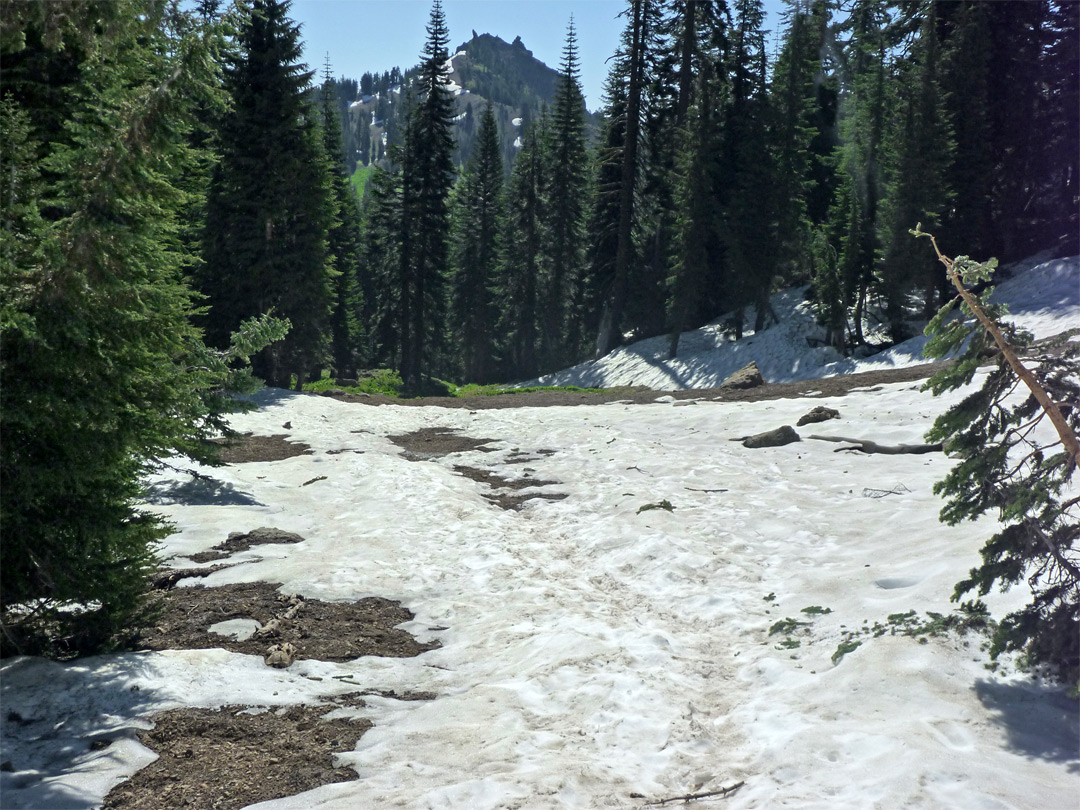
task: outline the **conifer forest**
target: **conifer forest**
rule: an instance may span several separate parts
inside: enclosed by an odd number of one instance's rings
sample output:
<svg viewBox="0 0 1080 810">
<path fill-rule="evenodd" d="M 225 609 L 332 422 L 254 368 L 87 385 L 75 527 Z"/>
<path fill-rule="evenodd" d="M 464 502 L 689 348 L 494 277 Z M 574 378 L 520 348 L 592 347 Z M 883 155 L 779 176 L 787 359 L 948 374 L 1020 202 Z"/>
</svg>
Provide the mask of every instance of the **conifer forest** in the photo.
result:
<svg viewBox="0 0 1080 810">
<path fill-rule="evenodd" d="M 666 335 L 676 357 L 681 333 L 731 312 L 734 333 L 766 326 L 772 292 L 805 283 L 828 342 L 845 354 L 867 347 L 866 312 L 884 312 L 892 342 L 910 337 L 951 296 L 943 267 L 910 231 L 920 222 L 948 254 L 1014 260 L 1042 250 L 1076 254 L 1080 229 L 1080 3 L 1061 0 L 789 0 L 779 36 L 766 35 L 762 0 L 627 0 L 599 116 L 587 112 L 579 82 L 579 41 L 570 19 L 550 102 L 536 102 L 512 151 L 492 104 L 476 111 L 468 142 L 458 142 L 448 78 L 451 35 L 439 0 L 433 0 L 419 63 L 391 73 L 333 78 L 331 66 L 309 65 L 288 1 L 40 0 L 1 3 L 2 258 L 3 607 L 33 603 L 98 605 L 93 621 L 65 631 L 72 614 L 54 611 L 42 648 L 5 619 L 4 650 L 77 652 L 122 643 L 125 629 L 139 622 L 152 545 L 170 527 L 133 507 L 140 476 L 177 451 L 198 459 L 213 452 L 206 440 L 225 431 L 234 396 L 259 380 L 282 389 L 392 368 L 407 394 L 439 393 L 453 383 L 520 382 L 609 352 L 636 339 Z M 394 103 L 393 126 L 360 144 L 348 124 L 349 105 L 362 96 Z M 356 170 L 367 176 L 361 197 L 352 179 Z"/>
</svg>

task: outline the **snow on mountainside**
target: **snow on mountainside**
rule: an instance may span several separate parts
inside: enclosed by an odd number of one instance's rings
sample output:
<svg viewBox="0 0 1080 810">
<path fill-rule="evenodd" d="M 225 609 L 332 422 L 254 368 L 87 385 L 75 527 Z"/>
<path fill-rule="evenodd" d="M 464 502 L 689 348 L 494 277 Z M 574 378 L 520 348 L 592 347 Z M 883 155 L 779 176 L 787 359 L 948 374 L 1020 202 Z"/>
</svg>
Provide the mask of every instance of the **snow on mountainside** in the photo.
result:
<svg viewBox="0 0 1080 810">
<path fill-rule="evenodd" d="M 783 290 L 770 300 L 780 323 L 735 341 L 724 317 L 681 336 L 677 358 L 668 360 L 668 336 L 655 337 L 616 349 L 608 356 L 526 382 L 521 385 L 574 385 L 588 387 L 643 386 L 659 390 L 715 387 L 733 372 L 755 360 L 767 382 L 795 381 L 855 372 L 905 367 L 929 362 L 921 354 L 928 338 L 919 336 L 880 353 L 863 358 L 845 357 L 831 347 L 820 346 L 823 330 L 816 323 L 803 288 Z M 1042 338 L 1080 326 L 1080 257 L 1042 261 L 1035 259 L 1012 265 L 1009 278 L 997 286 L 993 301 L 1009 305 L 1010 319 Z M 752 310 L 747 319 L 753 323 Z"/>
</svg>

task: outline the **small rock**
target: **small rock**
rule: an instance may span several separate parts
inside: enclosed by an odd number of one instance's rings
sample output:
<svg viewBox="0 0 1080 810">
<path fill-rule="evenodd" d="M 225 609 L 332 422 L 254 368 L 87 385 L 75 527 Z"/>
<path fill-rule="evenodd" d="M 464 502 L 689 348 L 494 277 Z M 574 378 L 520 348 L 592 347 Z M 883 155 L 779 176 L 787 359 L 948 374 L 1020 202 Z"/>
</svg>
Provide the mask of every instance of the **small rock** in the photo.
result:
<svg viewBox="0 0 1080 810">
<path fill-rule="evenodd" d="M 800 418 L 797 422 L 797 426 L 802 426 L 808 424 L 822 422 L 832 419 L 840 418 L 840 414 L 837 410 L 823 406 L 817 406 Z"/>
<path fill-rule="evenodd" d="M 331 387 L 321 392 L 321 396 L 343 396 L 347 394 L 345 390 L 335 387 Z"/>
<path fill-rule="evenodd" d="M 273 618 L 260 628 L 253 633 L 253 636 L 257 638 L 267 638 L 276 637 L 280 634 L 281 626 L 281 622 L 278 618 Z"/>
<path fill-rule="evenodd" d="M 746 389 L 756 387 L 764 384 L 764 380 L 759 369 L 753 360 L 749 364 L 732 374 L 723 381 L 719 387 L 722 389 Z"/>
<path fill-rule="evenodd" d="M 751 449 L 780 446 L 801 441 L 796 431 L 790 425 L 785 425 L 777 429 L 747 437 L 742 440 L 743 446 Z"/>
<path fill-rule="evenodd" d="M 277 668 L 286 668 L 291 665 L 295 659 L 296 651 L 295 647 L 290 643 L 287 642 L 282 644 L 275 644 L 268 649 L 264 659 L 266 665 Z"/>
<path fill-rule="evenodd" d="M 359 385 L 359 380 L 352 378 L 346 378 L 340 377 L 335 380 L 338 386 L 350 387 L 354 387 Z"/>
<path fill-rule="evenodd" d="M 282 427 L 284 429 L 291 429 L 292 427 L 291 421 L 288 421 L 284 423 L 283 422 Z"/>
</svg>

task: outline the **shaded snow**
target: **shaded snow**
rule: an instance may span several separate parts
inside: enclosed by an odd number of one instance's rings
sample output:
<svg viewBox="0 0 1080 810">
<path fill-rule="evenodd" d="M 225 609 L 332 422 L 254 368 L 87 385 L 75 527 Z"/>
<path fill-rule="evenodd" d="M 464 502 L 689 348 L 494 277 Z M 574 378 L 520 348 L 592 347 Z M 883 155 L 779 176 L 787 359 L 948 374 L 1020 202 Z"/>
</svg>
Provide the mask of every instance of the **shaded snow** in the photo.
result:
<svg viewBox="0 0 1080 810">
<path fill-rule="evenodd" d="M 340 664 L 301 660 L 286 670 L 269 669 L 256 657 L 211 650 L 113 655 L 61 664 L 23 657 L 0 662 L 4 708 L 30 721 L 3 723 L 3 756 L 15 770 L 0 773 L 3 808 L 94 807 L 113 785 L 154 758 L 133 737 L 151 712 L 183 706 L 286 705 L 357 688 L 333 679 L 345 674 L 369 688 L 436 692 L 432 702 L 366 697 L 374 725 L 342 759 L 360 778 L 257 806 L 262 810 L 354 810 L 358 808 L 637 808 L 642 802 L 745 782 L 724 808 L 1068 808 L 1080 793 L 1076 702 L 1005 665 L 992 673 L 978 637 L 871 637 L 833 664 L 843 631 L 911 610 L 949 613 L 952 586 L 974 564 L 993 523 L 941 526 L 932 486 L 953 464 L 941 454 L 853 456 L 808 436 L 817 433 L 871 438 L 884 443 L 919 442 L 933 417 L 964 392 L 934 399 L 908 382 L 839 397 L 734 404 L 658 396 L 656 404 L 468 411 L 427 407 L 367 407 L 273 389 L 257 395 L 258 411 L 234 417 L 236 428 L 267 436 L 291 421 L 291 438 L 311 445 L 314 454 L 202 471 L 241 496 L 222 506 L 172 501 L 154 506 L 179 528 L 164 544 L 164 555 L 191 555 L 221 542 L 229 532 L 272 526 L 304 535 L 305 543 L 245 552 L 246 564 L 209 575 L 206 585 L 267 580 L 312 598 L 349 600 L 375 595 L 401 600 L 417 615 L 404 629 L 444 646 L 413 659 L 364 658 Z M 1008 295 L 1037 329 L 1076 321 L 1076 262 L 1044 266 Z M 529 501 L 520 512 L 503 512 L 483 499 L 484 486 L 452 472 L 455 463 L 496 468 L 501 474 L 559 481 L 540 490 L 569 495 L 562 501 Z M 423 462 L 406 461 L 387 436 L 427 427 L 454 427 L 473 437 L 495 437 L 492 454 L 476 451 Z M 804 442 L 750 451 L 731 439 L 790 423 L 819 403 L 839 409 L 842 419 L 800 430 Z M 774 372 L 782 357 L 802 361 L 795 374 L 828 360 L 795 343 L 802 331 L 773 328 L 752 344 Z M 705 361 L 735 350 L 707 328 L 687 336 L 697 362 L 685 375 L 718 375 Z M 768 630 L 786 616 L 808 622 L 788 649 Z M 986 598 L 997 617 L 1024 602 L 1023 587 Z M 165 472 L 151 482 L 183 493 L 184 475 Z M 528 464 L 505 465 L 514 449 L 530 455 Z M 88 743 L 101 736 L 119 741 L 98 752 Z M 833 612 L 812 618 L 801 609 L 817 605 Z M 665 499 L 675 510 L 639 511 Z M 795 295 L 776 304 L 799 308 Z"/>
<path fill-rule="evenodd" d="M 770 303 L 781 322 L 754 334 L 751 328 L 738 343 L 726 323 L 730 316 L 681 335 L 677 358 L 668 360 L 669 337 L 661 336 L 618 348 L 605 357 L 529 381 L 523 385 L 575 385 L 593 387 L 636 385 L 662 390 L 715 387 L 732 373 L 754 360 L 768 382 L 797 381 L 854 372 L 899 368 L 929 362 L 921 355 L 928 338 L 921 335 L 868 358 L 845 357 L 834 349 L 820 344 L 825 332 L 816 323 L 803 288 L 785 290 L 773 296 Z M 1014 269 L 1014 276 L 996 288 L 992 301 L 1009 303 L 1010 319 L 1042 338 L 1080 325 L 1080 257 L 1044 261 L 1032 267 L 1029 262 Z M 753 308 L 748 311 L 748 324 L 753 325 Z M 807 345 L 810 338 L 816 347 Z"/>
</svg>

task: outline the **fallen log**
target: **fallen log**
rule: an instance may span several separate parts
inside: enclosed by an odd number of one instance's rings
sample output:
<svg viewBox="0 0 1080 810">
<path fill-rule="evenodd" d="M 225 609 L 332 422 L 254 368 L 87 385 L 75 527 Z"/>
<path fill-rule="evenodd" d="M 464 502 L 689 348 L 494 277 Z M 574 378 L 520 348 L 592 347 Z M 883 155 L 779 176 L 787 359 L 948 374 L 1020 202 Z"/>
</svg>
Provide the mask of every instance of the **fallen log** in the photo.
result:
<svg viewBox="0 0 1080 810">
<path fill-rule="evenodd" d="M 833 452 L 852 451 L 862 452 L 868 454 L 923 454 L 943 451 L 942 443 L 908 445 L 909 444 L 893 445 L 883 445 L 870 440 L 833 436 L 812 435 L 807 438 L 825 441 L 847 443 L 854 446 L 839 448 Z"/>
</svg>

